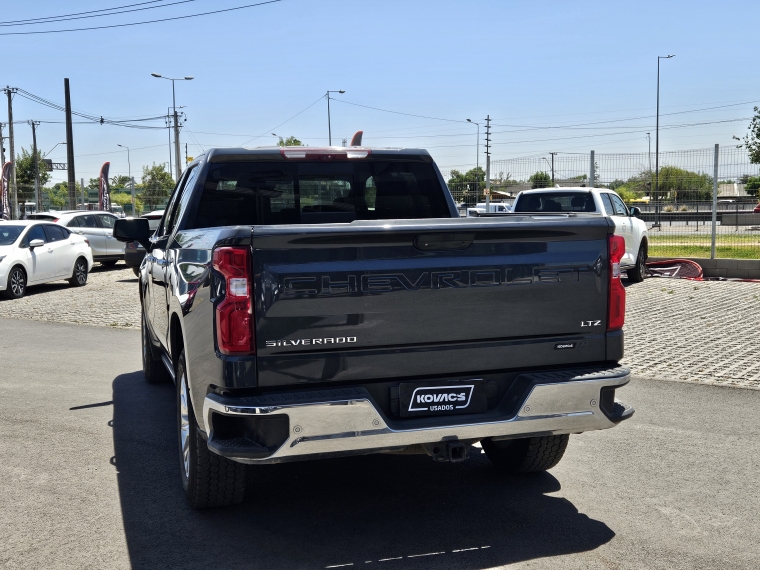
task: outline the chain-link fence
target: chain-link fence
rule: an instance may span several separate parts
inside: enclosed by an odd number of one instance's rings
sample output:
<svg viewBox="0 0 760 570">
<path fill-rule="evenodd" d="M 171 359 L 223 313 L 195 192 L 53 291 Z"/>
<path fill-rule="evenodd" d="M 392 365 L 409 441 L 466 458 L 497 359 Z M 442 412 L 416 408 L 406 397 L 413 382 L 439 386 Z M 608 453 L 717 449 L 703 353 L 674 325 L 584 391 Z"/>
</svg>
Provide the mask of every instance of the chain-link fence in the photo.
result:
<svg viewBox="0 0 760 570">
<path fill-rule="evenodd" d="M 628 205 L 638 207 L 649 229 L 650 256 L 673 257 L 710 257 L 712 253 L 713 192 L 717 191 L 715 206 L 715 257 L 760 259 L 760 211 L 754 212 L 760 192 L 760 164 L 751 164 L 746 150 L 734 147 L 719 148 L 716 162 L 715 149 L 663 152 L 657 158 L 654 153 L 553 153 L 491 162 L 491 200 L 510 202 L 519 191 L 532 188 L 592 186 L 617 191 Z M 484 201 L 485 181 L 453 181 L 449 175 L 449 188 L 455 201 L 470 204 Z"/>
<path fill-rule="evenodd" d="M 164 188 L 146 192 L 143 188 L 136 189 L 135 195 L 136 202 L 134 211 L 132 205 L 132 197 L 130 189 L 118 188 L 110 191 L 112 211 L 118 215 L 137 216 L 156 210 L 164 209 L 168 203 L 173 188 Z M 53 189 L 49 188 L 41 189 L 39 199 L 39 209 L 35 200 L 34 186 L 18 185 L 19 212 L 21 216 L 32 214 L 38 212 L 69 210 L 69 199 L 67 190 L 65 186 Z M 87 210 L 98 210 L 99 193 L 97 189 L 85 188 L 83 193 L 78 184 L 76 200 L 76 209 Z"/>
</svg>

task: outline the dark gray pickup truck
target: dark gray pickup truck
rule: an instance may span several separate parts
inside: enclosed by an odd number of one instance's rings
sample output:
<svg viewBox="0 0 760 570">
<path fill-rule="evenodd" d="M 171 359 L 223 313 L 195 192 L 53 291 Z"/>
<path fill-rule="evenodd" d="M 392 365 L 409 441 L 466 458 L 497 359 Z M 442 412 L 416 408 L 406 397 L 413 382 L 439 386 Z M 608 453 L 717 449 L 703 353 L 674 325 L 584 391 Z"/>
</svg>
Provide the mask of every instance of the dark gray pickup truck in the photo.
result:
<svg viewBox="0 0 760 570">
<path fill-rule="evenodd" d="M 247 465 L 371 453 L 421 453 L 440 461 L 463 461 L 473 446 L 480 447 L 497 467 L 510 473 L 542 471 L 558 464 L 572 434 L 613 427 L 634 412 L 614 396 L 629 380 L 629 371 L 622 367 L 625 294 L 618 268 L 624 245 L 607 218 L 582 214 L 517 214 L 496 218 L 460 218 L 439 171 L 426 150 L 288 147 L 281 149 L 212 149 L 191 164 L 177 184 L 158 230 L 151 232 L 146 219 L 117 220 L 113 235 L 123 241 L 138 240 L 148 251 L 140 269 L 143 367 L 148 382 L 173 380 L 177 387 L 178 443 L 182 482 L 191 506 L 198 508 L 231 504 L 244 498 Z"/>
</svg>

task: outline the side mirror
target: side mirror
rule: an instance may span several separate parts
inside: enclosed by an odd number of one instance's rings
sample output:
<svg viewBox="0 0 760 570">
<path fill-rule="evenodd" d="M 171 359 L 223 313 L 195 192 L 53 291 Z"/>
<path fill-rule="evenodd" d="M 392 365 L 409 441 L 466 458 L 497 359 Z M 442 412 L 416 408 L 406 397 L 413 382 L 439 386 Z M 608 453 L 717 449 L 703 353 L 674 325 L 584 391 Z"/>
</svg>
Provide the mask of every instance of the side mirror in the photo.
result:
<svg viewBox="0 0 760 570">
<path fill-rule="evenodd" d="M 145 218 L 120 218 L 115 221 L 113 232 L 113 237 L 119 241 L 124 242 L 136 241 L 146 249 L 146 251 L 151 251 L 151 245 L 149 239 L 152 233 L 149 226 L 149 221 Z"/>
<path fill-rule="evenodd" d="M 636 207 L 632 207 L 628 210 L 630 211 L 630 215 L 634 217 L 641 218 L 641 212 L 640 208 Z"/>
<path fill-rule="evenodd" d="M 44 246 L 44 240 L 40 239 L 33 239 L 29 244 L 30 249 L 33 249 L 37 247 L 41 247 Z"/>
</svg>

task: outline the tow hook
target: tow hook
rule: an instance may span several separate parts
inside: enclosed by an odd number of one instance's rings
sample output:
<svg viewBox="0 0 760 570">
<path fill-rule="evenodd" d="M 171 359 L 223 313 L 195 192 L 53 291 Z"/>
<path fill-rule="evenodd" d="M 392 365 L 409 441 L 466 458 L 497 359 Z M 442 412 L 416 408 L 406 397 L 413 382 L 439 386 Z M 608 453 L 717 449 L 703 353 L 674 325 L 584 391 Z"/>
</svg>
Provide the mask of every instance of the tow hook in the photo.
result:
<svg viewBox="0 0 760 570">
<path fill-rule="evenodd" d="M 434 461 L 455 463 L 462 462 L 466 459 L 468 446 L 459 442 L 439 442 L 441 443 L 427 444 L 423 446 Z"/>
</svg>

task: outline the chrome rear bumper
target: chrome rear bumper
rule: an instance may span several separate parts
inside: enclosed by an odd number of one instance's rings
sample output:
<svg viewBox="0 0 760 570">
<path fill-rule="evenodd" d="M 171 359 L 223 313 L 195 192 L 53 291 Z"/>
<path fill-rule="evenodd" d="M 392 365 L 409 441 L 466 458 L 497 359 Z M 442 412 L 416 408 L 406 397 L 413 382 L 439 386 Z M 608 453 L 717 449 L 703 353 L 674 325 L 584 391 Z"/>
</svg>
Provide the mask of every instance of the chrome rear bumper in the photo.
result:
<svg viewBox="0 0 760 570">
<path fill-rule="evenodd" d="M 544 435 L 570 434 L 611 428 L 632 415 L 633 409 L 617 403 L 614 407 L 616 416 L 601 408 L 602 388 L 620 388 L 630 381 L 629 369 L 620 367 L 602 371 L 564 372 L 529 375 L 535 382 L 520 405 L 516 414 L 480 422 L 465 422 L 456 416 L 446 416 L 448 425 L 402 429 L 398 429 L 399 422 L 388 418 L 375 407 L 368 393 L 354 390 L 355 395 L 339 395 L 353 390 L 328 390 L 315 400 L 313 391 L 307 401 L 301 402 L 296 396 L 280 403 L 258 402 L 259 398 L 240 398 L 238 404 L 231 398 L 210 394 L 205 398 L 203 413 L 209 446 L 211 450 L 241 462 L 252 463 L 272 463 L 317 456 L 367 453 L 427 443 L 475 440 L 491 437 L 517 438 Z M 212 414 L 237 417 L 260 417 L 272 414 L 287 414 L 289 431 L 286 441 L 263 456 L 219 441 L 214 434 Z"/>
</svg>

